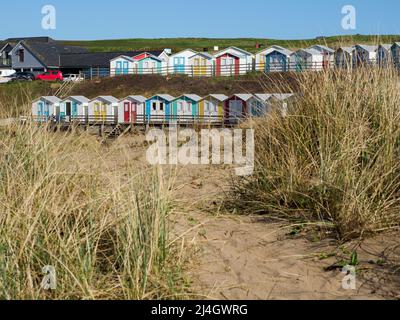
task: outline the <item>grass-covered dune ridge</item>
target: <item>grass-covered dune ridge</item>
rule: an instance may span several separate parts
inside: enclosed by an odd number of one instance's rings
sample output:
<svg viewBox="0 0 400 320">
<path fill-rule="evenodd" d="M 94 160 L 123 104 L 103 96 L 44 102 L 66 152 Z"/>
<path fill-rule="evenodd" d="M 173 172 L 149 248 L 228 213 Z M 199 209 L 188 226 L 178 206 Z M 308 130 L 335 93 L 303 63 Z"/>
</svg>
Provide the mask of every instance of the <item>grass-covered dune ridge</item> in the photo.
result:
<svg viewBox="0 0 400 320">
<path fill-rule="evenodd" d="M 122 167 L 112 162 L 117 153 L 100 144 L 95 137 L 87 134 L 53 133 L 33 125 L 0 127 L 0 296 L 4 299 L 160 299 L 179 298 L 184 288 L 180 272 L 180 253 L 170 244 L 168 216 L 172 208 L 170 203 L 168 183 L 157 170 L 140 170 L 121 154 L 117 154 Z M 43 278 L 42 268 L 48 265 L 55 267 L 57 288 L 53 291 L 44 291 L 40 285 Z"/>
<path fill-rule="evenodd" d="M 236 180 L 233 192 L 235 204 L 250 213 L 270 214 L 292 218 L 300 218 L 304 221 L 323 221 L 334 228 L 339 238 L 348 239 L 368 233 L 378 232 L 399 225 L 400 216 L 400 97 L 398 73 L 394 70 L 360 69 L 353 73 L 347 72 L 308 73 L 301 82 L 301 96 L 284 118 L 278 113 L 255 123 L 256 143 L 256 175 L 245 180 Z"/>
</svg>

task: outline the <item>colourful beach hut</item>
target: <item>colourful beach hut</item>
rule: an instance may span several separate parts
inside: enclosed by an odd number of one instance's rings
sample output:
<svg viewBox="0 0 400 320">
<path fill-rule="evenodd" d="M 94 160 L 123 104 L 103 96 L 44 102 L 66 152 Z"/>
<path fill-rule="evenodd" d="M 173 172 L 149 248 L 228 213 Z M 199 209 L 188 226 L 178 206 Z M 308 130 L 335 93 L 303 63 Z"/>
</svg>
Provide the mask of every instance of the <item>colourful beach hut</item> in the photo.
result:
<svg viewBox="0 0 400 320">
<path fill-rule="evenodd" d="M 199 100 L 199 120 L 201 121 L 218 122 L 222 122 L 224 114 L 224 103 L 229 97 L 223 94 L 211 94 Z"/>
<path fill-rule="evenodd" d="M 145 112 L 147 121 L 155 123 L 162 123 L 166 121 L 170 121 L 172 119 L 171 104 L 176 99 L 172 96 L 167 94 L 157 94 L 146 100 L 146 107 Z"/>
<path fill-rule="evenodd" d="M 88 117 L 90 122 L 109 122 L 114 123 L 118 122 L 118 108 L 119 100 L 112 96 L 98 96 L 89 102 L 88 109 Z"/>
<path fill-rule="evenodd" d="M 117 76 L 124 75 L 133 74 L 135 69 L 135 60 L 128 56 L 122 55 L 115 58 L 110 61 L 110 75 L 113 76 Z"/>
<path fill-rule="evenodd" d="M 216 69 L 216 76 L 229 76 L 240 75 L 245 74 L 252 71 L 254 57 L 253 54 L 239 48 L 231 46 L 214 54 Z"/>
<path fill-rule="evenodd" d="M 129 124 L 144 123 L 145 117 L 145 109 L 146 97 L 139 95 L 132 95 L 120 100 L 118 108 L 118 123 L 123 124 Z"/>
<path fill-rule="evenodd" d="M 392 45 L 390 44 L 382 44 L 378 46 L 377 53 L 377 62 L 378 66 L 383 67 L 388 67 L 393 65 L 392 53 L 391 49 Z"/>
<path fill-rule="evenodd" d="M 172 112 L 175 120 L 179 122 L 193 122 L 199 113 L 198 109 L 198 103 L 202 98 L 195 94 L 184 94 L 177 98 L 172 101 Z"/>
<path fill-rule="evenodd" d="M 170 56 L 169 59 L 169 73 L 184 74 L 191 75 L 192 73 L 192 66 L 190 60 L 193 56 L 197 54 L 197 52 L 191 49 L 188 49 L 181 51 Z"/>
<path fill-rule="evenodd" d="M 226 122 L 235 123 L 239 120 L 244 118 L 248 115 L 249 107 L 249 103 L 253 96 L 252 94 L 236 94 L 226 99 L 224 107 L 224 113 Z"/>
<path fill-rule="evenodd" d="M 267 72 L 285 72 L 289 70 L 290 64 L 290 56 L 291 56 L 293 52 L 289 50 L 285 49 L 273 49 L 265 55 L 264 62 L 265 68 L 264 66 L 264 71 Z"/>
<path fill-rule="evenodd" d="M 61 99 L 55 96 L 43 96 L 33 101 L 32 106 L 32 116 L 39 121 L 47 121 L 54 117 L 59 118 L 60 109 L 60 105 Z"/>
<path fill-rule="evenodd" d="M 161 58 L 159 58 L 153 55 L 148 55 L 135 60 L 135 67 L 136 73 L 141 75 L 146 74 L 161 74 L 166 72 L 166 70 L 163 70 L 164 64 Z"/>
<path fill-rule="evenodd" d="M 89 99 L 83 96 L 69 96 L 69 97 L 61 101 L 60 106 L 60 113 L 59 115 L 62 120 L 68 120 L 74 119 L 87 120 L 88 114 Z"/>
</svg>

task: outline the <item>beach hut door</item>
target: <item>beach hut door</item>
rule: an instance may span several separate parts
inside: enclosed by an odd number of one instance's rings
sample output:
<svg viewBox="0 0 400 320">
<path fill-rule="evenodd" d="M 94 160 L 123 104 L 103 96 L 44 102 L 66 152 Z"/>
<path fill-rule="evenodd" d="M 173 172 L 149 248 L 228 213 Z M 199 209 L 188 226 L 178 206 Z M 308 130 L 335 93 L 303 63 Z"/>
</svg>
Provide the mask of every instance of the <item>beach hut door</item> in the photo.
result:
<svg viewBox="0 0 400 320">
<path fill-rule="evenodd" d="M 125 102 L 124 105 L 124 122 L 126 123 L 130 122 L 130 104 L 129 102 Z"/>
<path fill-rule="evenodd" d="M 242 101 L 238 100 L 233 100 L 229 102 L 230 117 L 234 119 L 241 118 L 243 114 L 243 108 Z"/>
<path fill-rule="evenodd" d="M 42 102 L 38 102 L 38 117 L 43 117 L 44 115 L 44 103 Z"/>
<path fill-rule="evenodd" d="M 136 123 L 137 119 L 137 104 L 136 102 L 132 102 L 131 107 L 131 119 L 132 123 Z"/>
</svg>

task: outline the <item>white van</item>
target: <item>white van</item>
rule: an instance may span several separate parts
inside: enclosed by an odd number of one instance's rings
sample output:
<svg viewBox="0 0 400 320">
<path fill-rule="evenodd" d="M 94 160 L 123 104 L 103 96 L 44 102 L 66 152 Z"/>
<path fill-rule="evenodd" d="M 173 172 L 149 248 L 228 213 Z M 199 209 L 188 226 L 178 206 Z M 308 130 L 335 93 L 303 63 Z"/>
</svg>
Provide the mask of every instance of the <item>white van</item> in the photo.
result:
<svg viewBox="0 0 400 320">
<path fill-rule="evenodd" d="M 0 84 L 2 83 L 6 83 L 10 81 L 11 79 L 8 77 L 12 75 L 17 71 L 10 69 L 0 69 Z"/>
</svg>

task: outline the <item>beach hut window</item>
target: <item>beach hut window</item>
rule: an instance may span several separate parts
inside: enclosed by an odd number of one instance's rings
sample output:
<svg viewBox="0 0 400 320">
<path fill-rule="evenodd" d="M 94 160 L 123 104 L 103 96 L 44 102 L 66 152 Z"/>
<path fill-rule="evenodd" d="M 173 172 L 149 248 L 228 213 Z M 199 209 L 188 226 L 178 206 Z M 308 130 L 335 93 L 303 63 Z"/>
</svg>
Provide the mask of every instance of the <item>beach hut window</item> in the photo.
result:
<svg viewBox="0 0 400 320">
<path fill-rule="evenodd" d="M 178 110 L 179 112 L 183 112 L 183 102 L 179 101 L 178 104 Z"/>
<path fill-rule="evenodd" d="M 192 104 L 189 100 L 187 103 L 187 112 L 191 113 L 192 111 Z"/>
<path fill-rule="evenodd" d="M 210 106 L 209 102 L 205 102 L 205 110 L 206 112 L 210 112 Z"/>
<path fill-rule="evenodd" d="M 164 104 L 162 101 L 160 104 L 160 111 L 164 111 Z"/>
<path fill-rule="evenodd" d="M 152 104 L 153 111 L 157 111 L 157 104 L 158 103 L 154 102 Z"/>
</svg>

